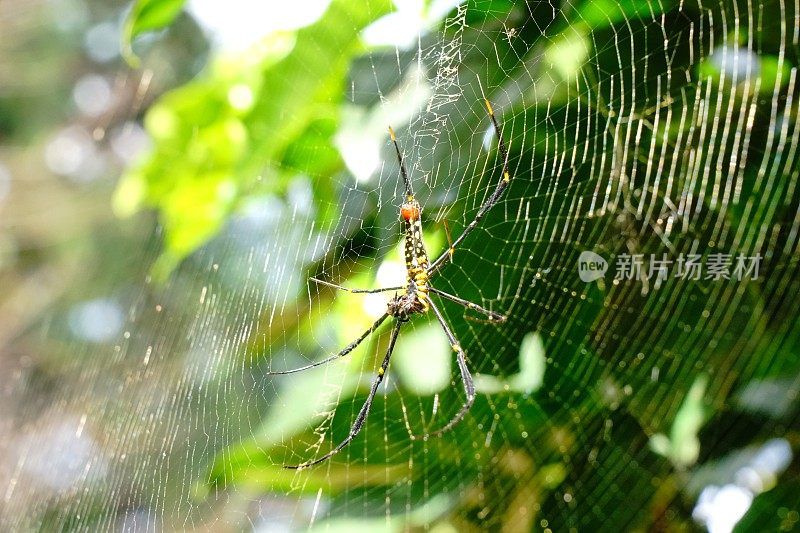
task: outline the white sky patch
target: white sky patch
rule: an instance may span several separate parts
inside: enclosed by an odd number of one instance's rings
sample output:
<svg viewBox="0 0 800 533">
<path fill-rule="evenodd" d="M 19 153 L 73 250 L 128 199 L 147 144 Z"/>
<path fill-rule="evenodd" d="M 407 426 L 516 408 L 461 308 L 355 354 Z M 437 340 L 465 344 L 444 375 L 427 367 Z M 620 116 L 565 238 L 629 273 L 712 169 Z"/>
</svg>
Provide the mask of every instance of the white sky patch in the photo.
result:
<svg viewBox="0 0 800 533">
<path fill-rule="evenodd" d="M 495 376 L 486 374 L 476 374 L 474 378 L 476 390 L 486 394 L 495 394 L 509 390 L 529 394 L 535 391 L 542 385 L 546 364 L 546 355 L 543 341 L 539 332 L 531 332 L 525 336 L 520 346 L 519 356 L 520 360 L 520 372 L 512 375 L 505 379 L 501 379 Z"/>
<path fill-rule="evenodd" d="M 131 164 L 135 161 L 150 148 L 151 142 L 150 138 L 142 127 L 134 121 L 128 121 L 113 130 L 110 139 L 110 144 L 113 152 L 118 157 L 126 164 Z"/>
<path fill-rule="evenodd" d="M 39 485 L 60 493 L 81 486 L 82 481 L 101 480 L 107 471 L 108 465 L 100 452 L 101 446 L 90 436 L 88 431 L 75 431 L 86 422 L 68 414 L 63 414 L 61 419 L 52 424 L 22 435 L 16 443 L 12 443 L 11 453 L 18 456 L 15 462 L 20 465 L 21 471 Z"/>
<path fill-rule="evenodd" d="M 9 194 L 11 189 L 11 185 L 12 177 L 10 172 L 7 167 L 0 162 L 0 203 L 4 201 Z"/>
<path fill-rule="evenodd" d="M 57 133 L 46 145 L 44 151 L 44 159 L 47 166 L 52 172 L 69 178 L 76 183 L 86 183 L 104 176 L 107 168 L 107 159 L 103 153 L 98 151 L 96 143 L 88 131 L 79 126 L 68 126 Z"/>
<path fill-rule="evenodd" d="M 384 99 L 383 103 L 368 110 L 359 107 L 351 106 L 342 116 L 342 121 L 334 142 L 348 168 L 358 182 L 369 182 L 381 164 L 380 152 L 389 140 L 388 128 L 390 124 L 397 131 L 428 102 L 432 94 L 432 89 L 419 69 L 411 68 L 402 84 Z M 397 139 L 401 144 L 404 139 Z"/>
<path fill-rule="evenodd" d="M 379 266 L 377 273 L 377 282 L 380 287 L 401 286 L 405 283 L 406 270 L 404 265 L 400 261 L 390 260 L 386 260 Z"/>
<path fill-rule="evenodd" d="M 693 512 L 693 517 L 697 520 L 703 522 L 710 533 L 730 533 L 749 508 L 753 499 L 753 494 L 741 487 L 729 484 L 722 487 L 710 486 L 705 488 L 701 494 L 698 503 Z"/>
<path fill-rule="evenodd" d="M 95 149 L 93 141 L 87 132 L 77 127 L 69 127 L 60 131 L 48 143 L 45 148 L 45 161 L 49 169 L 56 174 L 65 175 L 71 175 L 78 174 L 83 164 L 94 155 Z"/>
<path fill-rule="evenodd" d="M 120 48 L 120 30 L 118 22 L 107 21 L 98 24 L 89 29 L 84 36 L 84 47 L 87 53 L 92 60 L 98 63 L 106 63 L 115 59 L 118 57 Z"/>
<path fill-rule="evenodd" d="M 374 46 L 394 46 L 406 50 L 410 49 L 416 46 L 420 36 L 427 33 L 452 10 L 460 4 L 462 0 L 433 0 L 426 9 L 424 0 L 394 0 L 397 10 L 375 21 L 364 30 L 362 36 L 366 44 Z"/>
<path fill-rule="evenodd" d="M 101 298 L 84 302 L 73 307 L 68 314 L 68 321 L 70 329 L 74 335 L 92 342 L 108 342 L 117 337 L 123 325 L 124 315 L 118 304 L 109 299 Z"/>
<path fill-rule="evenodd" d="M 716 47 L 710 56 L 709 60 L 722 74 L 736 82 L 752 79 L 760 74 L 760 58 L 755 52 L 742 47 L 725 45 Z"/>
<path fill-rule="evenodd" d="M 382 287 L 403 286 L 405 283 L 405 277 L 406 273 L 404 265 L 398 261 L 392 260 L 386 260 L 379 267 L 376 275 L 377 287 Z M 377 318 L 386 312 L 388 300 L 394 295 L 390 292 L 365 294 L 362 305 L 364 310 L 370 317 Z"/>
<path fill-rule="evenodd" d="M 710 533 L 730 533 L 748 510 L 756 496 L 773 488 L 777 483 L 778 478 L 792 462 L 793 456 L 791 445 L 784 439 L 771 439 L 758 448 L 747 461 L 730 474 L 727 475 L 729 482 L 722 481 L 718 484 L 708 484 L 702 490 L 692 514 L 694 519 L 705 526 Z M 714 476 L 713 468 L 725 471 L 724 459 L 711 466 L 712 470 L 695 474 L 699 476 Z M 727 460 L 736 461 L 736 451 Z"/>
<path fill-rule="evenodd" d="M 381 144 L 377 131 L 368 127 L 359 127 L 360 119 L 364 118 L 365 113 L 360 113 L 358 108 L 353 108 L 352 112 L 344 113 L 341 128 L 337 134 L 334 141 L 346 165 L 355 178 L 357 182 L 368 182 L 380 165 L 380 154 Z"/>
<path fill-rule="evenodd" d="M 195 19 L 210 35 L 217 48 L 227 52 L 244 51 L 255 43 L 273 32 L 295 30 L 311 24 L 320 18 L 330 4 L 330 0 L 294 0 L 290 2 L 256 2 L 249 0 L 190 0 L 188 10 Z"/>
<path fill-rule="evenodd" d="M 228 102 L 237 110 L 242 111 L 246 111 L 250 109 L 255 101 L 255 97 L 251 88 L 245 84 L 235 84 L 228 92 Z"/>
<path fill-rule="evenodd" d="M 81 113 L 90 117 L 96 117 L 108 110 L 112 103 L 112 89 L 110 83 L 102 76 L 95 74 L 90 74 L 79 79 L 73 89 L 73 99 Z"/>
<path fill-rule="evenodd" d="M 452 351 L 446 337 L 438 323 L 430 322 L 424 325 L 406 329 L 398 342 L 395 357 L 392 362 L 394 370 L 398 373 L 405 387 L 412 390 L 418 394 L 430 395 L 443 390 L 450 385 L 451 377 Z"/>
<path fill-rule="evenodd" d="M 368 316 L 376 319 L 385 313 L 387 309 L 387 295 L 390 293 L 373 293 L 364 295 L 363 304 L 362 302 L 363 309 Z"/>
</svg>

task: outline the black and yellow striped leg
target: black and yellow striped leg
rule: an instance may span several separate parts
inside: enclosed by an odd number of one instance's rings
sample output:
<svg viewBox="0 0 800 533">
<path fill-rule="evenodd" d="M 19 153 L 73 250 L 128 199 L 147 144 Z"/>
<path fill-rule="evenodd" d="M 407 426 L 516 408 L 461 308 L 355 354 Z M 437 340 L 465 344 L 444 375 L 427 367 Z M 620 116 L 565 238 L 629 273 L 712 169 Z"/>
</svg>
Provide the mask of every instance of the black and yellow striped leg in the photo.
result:
<svg viewBox="0 0 800 533">
<path fill-rule="evenodd" d="M 463 350 L 438 309 L 432 301 L 428 301 L 430 306 L 443 329 L 450 343 L 453 350 L 456 354 L 456 358 L 466 396 L 465 402 L 457 414 L 443 427 L 435 431 L 427 434 L 431 436 L 438 436 L 448 431 L 459 422 L 462 420 L 473 404 L 475 397 L 475 390 L 472 375 L 467 367 L 465 355 Z"/>
<path fill-rule="evenodd" d="M 331 451 L 317 459 L 297 465 L 284 465 L 284 468 L 293 469 L 301 469 L 313 466 L 325 461 L 345 447 L 356 437 L 362 428 L 365 422 L 378 388 L 385 376 L 402 322 L 397 320 L 393 329 L 388 349 L 382 363 L 372 384 L 369 394 L 356 419 L 350 430 L 348 437 L 341 442 Z"/>
<path fill-rule="evenodd" d="M 479 209 L 474 220 L 464 229 L 460 236 L 453 241 L 448 250 L 437 258 L 428 268 L 429 274 L 433 274 L 447 261 L 452 259 L 453 253 L 456 248 L 479 223 L 483 217 L 493 206 L 497 204 L 506 189 L 510 183 L 511 179 L 508 167 L 508 152 L 502 135 L 502 131 L 498 123 L 494 114 L 493 109 L 489 101 L 485 99 L 485 105 L 490 118 L 498 138 L 498 148 L 502 162 L 502 175 L 495 189 L 488 199 Z"/>
<path fill-rule="evenodd" d="M 368 336 L 377 329 L 388 316 L 388 313 L 385 313 L 380 317 L 361 335 L 349 344 L 342 350 L 336 354 L 317 362 L 301 367 L 289 370 L 265 373 L 267 375 L 281 375 L 299 372 L 322 365 L 334 360 L 345 356 L 351 352 Z"/>
<path fill-rule="evenodd" d="M 463 299 L 440 290 L 430 286 L 428 286 L 429 292 L 436 294 L 446 299 L 459 304 L 466 308 L 475 310 L 486 315 L 490 321 L 503 322 L 505 321 L 507 317 L 498 313 L 494 312 L 467 300 Z"/>
<path fill-rule="evenodd" d="M 329 282 L 312 277 L 308 278 L 316 283 L 351 293 L 359 293 L 368 294 L 386 292 L 404 290 L 406 288 L 402 286 L 394 287 L 390 287 L 375 289 L 356 289 L 348 288 Z"/>
</svg>

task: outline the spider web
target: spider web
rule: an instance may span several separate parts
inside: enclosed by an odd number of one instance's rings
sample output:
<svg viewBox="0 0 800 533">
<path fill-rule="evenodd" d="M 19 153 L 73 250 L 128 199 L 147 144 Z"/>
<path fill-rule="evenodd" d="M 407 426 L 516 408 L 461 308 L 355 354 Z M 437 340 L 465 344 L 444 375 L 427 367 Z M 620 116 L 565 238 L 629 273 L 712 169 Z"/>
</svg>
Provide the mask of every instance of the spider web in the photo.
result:
<svg viewBox="0 0 800 533">
<path fill-rule="evenodd" d="M 796 522 L 799 371 L 796 316 L 798 208 L 798 2 L 587 2 L 463 3 L 445 12 L 407 46 L 375 47 L 351 64 L 338 143 L 345 166 L 332 175 L 296 176 L 282 195 L 259 196 L 245 203 L 220 235 L 189 258 L 162 286 L 147 280 L 124 293 L 125 325 L 112 346 L 79 345 L 61 368 L 65 383 L 46 394 L 28 373 L 13 374 L 4 394 L 20 432 L 10 452 L 0 506 L 11 529 L 367 529 L 614 530 L 697 527 L 726 532 L 743 516 L 742 527 L 775 528 Z M 385 126 L 392 123 L 421 206 L 425 240 L 432 260 L 469 224 L 501 178 L 502 164 L 483 98 L 492 102 L 509 152 L 510 188 L 432 281 L 433 286 L 509 317 L 501 326 L 447 301 L 435 300 L 468 357 L 479 395 L 466 418 L 440 439 L 423 436 L 450 421 L 465 398 L 447 338 L 432 316 L 416 316 L 403 326 L 385 381 L 378 390 L 366 424 L 349 446 L 316 468 L 297 471 L 281 468 L 320 457 L 347 436 L 387 348 L 390 326 L 383 326 L 347 358 L 301 373 L 277 376 L 270 373 L 302 366 L 341 350 L 381 315 L 391 294 L 349 294 L 309 280 L 309 276 L 360 289 L 404 284 L 399 215 L 404 190 Z M 677 275 L 678 262 L 696 254 L 705 269 L 699 279 Z M 758 274 L 735 275 L 738 257 L 760 259 Z M 608 269 L 588 282 L 580 276 L 587 257 Z M 152 242 L 136 261 L 145 270 L 158 253 Z M 334 195 L 316 196 L 321 180 L 333 184 Z M 731 261 L 726 277 L 709 271 L 726 259 Z M 743 498 L 736 514 L 720 494 Z M 52 463 L 56 449 L 67 449 L 65 464 Z M 641 258 L 640 271 L 624 270 L 631 258 Z"/>
</svg>

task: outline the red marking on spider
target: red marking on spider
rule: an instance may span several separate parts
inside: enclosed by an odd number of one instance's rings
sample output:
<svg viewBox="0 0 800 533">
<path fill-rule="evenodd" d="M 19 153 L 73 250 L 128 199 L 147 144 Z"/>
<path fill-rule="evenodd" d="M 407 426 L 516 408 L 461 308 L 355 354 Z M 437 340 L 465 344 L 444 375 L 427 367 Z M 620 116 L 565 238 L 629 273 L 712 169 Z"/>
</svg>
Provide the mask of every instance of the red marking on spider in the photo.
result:
<svg viewBox="0 0 800 533">
<path fill-rule="evenodd" d="M 418 219 L 420 212 L 419 208 L 413 205 L 409 204 L 404 204 L 401 208 L 401 215 L 404 220 L 409 222 Z"/>
</svg>

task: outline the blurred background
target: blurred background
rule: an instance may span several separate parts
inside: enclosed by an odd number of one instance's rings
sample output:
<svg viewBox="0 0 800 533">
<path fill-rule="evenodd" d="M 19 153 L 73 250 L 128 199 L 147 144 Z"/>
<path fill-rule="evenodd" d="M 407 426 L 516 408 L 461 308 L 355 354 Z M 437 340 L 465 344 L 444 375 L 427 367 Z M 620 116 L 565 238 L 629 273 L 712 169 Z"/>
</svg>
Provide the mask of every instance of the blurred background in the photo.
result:
<svg viewBox="0 0 800 533">
<path fill-rule="evenodd" d="M 800 154 L 798 1 L 695 2 L 582 0 L 541 2 L 429 0 L 299 0 L 289 4 L 202 0 L 29 0 L 0 3 L 0 410 L 0 525 L 14 531 L 542 530 L 789 531 L 800 528 L 800 327 L 797 320 Z M 423 209 L 424 235 L 431 257 L 437 257 L 474 217 L 501 177 L 503 161 L 483 100 L 492 102 L 508 148 L 512 185 L 432 284 L 509 317 L 505 325 L 490 324 L 453 303 L 440 304 L 474 372 L 478 398 L 466 419 L 441 438 L 413 438 L 447 423 L 465 399 L 448 342 L 435 320 L 421 315 L 405 326 L 365 427 L 349 447 L 315 469 L 283 469 L 320 456 L 346 437 L 388 345 L 388 328 L 380 329 L 345 359 L 302 373 L 279 376 L 270 373 L 304 365 L 341 350 L 383 313 L 390 294 L 352 295 L 308 280 L 311 276 L 350 287 L 377 288 L 405 283 L 399 210 L 404 192 L 386 126 L 393 126 Z M 588 281 L 579 274 L 587 251 L 609 268 Z M 679 274 L 691 255 L 705 268 L 697 277 Z M 740 258 L 754 259 L 757 270 L 738 271 Z"/>
</svg>

